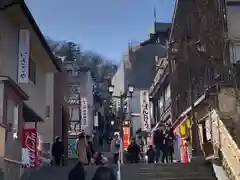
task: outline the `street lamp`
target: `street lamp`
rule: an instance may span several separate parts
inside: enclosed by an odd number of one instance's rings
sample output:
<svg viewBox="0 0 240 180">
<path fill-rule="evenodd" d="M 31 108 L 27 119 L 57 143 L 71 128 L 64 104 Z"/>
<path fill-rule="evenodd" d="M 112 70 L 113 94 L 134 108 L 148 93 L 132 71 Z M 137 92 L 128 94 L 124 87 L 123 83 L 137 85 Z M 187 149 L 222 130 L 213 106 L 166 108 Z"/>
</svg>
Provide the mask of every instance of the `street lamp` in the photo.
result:
<svg viewBox="0 0 240 180">
<path fill-rule="evenodd" d="M 132 85 L 128 85 L 128 92 L 130 95 L 131 98 L 134 91 L 134 86 Z M 114 85 L 110 84 L 108 87 L 108 92 L 109 90 L 110 95 L 112 95 L 114 91 Z"/>
<path fill-rule="evenodd" d="M 111 121 L 111 125 L 113 126 L 114 125 L 114 121 Z"/>
<path fill-rule="evenodd" d="M 114 85 L 109 84 L 111 85 L 108 86 L 108 90 L 111 95 L 113 94 L 114 90 Z"/>
<path fill-rule="evenodd" d="M 108 90 L 111 97 L 118 99 L 120 99 L 120 119 L 121 123 L 117 122 L 119 123 L 120 132 L 122 129 L 122 124 L 124 121 L 124 99 L 128 97 L 132 98 L 132 97 L 134 90 L 134 86 L 129 84 L 128 87 L 128 88 L 127 92 L 120 94 L 120 96 L 113 95 L 114 89 L 114 85 L 110 84 L 108 86 Z M 123 134 L 121 133 L 120 133 L 121 135 Z"/>
<path fill-rule="evenodd" d="M 124 125 L 126 126 L 130 124 L 130 122 L 128 121 L 124 121 L 123 124 Z"/>
<path fill-rule="evenodd" d="M 130 95 L 131 98 L 134 91 L 134 86 L 133 85 L 129 85 L 128 87 L 128 91 Z"/>
</svg>

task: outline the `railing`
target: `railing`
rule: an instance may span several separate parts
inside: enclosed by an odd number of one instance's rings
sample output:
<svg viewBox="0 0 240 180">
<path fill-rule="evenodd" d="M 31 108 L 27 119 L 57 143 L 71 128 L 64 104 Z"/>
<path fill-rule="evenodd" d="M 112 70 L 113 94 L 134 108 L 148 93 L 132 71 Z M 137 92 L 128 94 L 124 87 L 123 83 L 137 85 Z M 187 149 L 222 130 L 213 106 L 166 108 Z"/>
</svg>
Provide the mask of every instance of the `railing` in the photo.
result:
<svg viewBox="0 0 240 180">
<path fill-rule="evenodd" d="M 4 158 L 5 164 L 5 168 L 4 173 L 5 179 L 9 180 L 13 179 L 17 179 L 20 178 L 23 172 L 22 171 L 22 164 L 23 166 L 22 162 L 15 160 L 7 158 Z"/>
<path fill-rule="evenodd" d="M 227 167 L 226 171 L 230 171 L 231 178 L 235 180 L 240 180 L 240 151 L 237 145 L 229 133 L 223 122 L 221 121 L 219 117 L 215 111 L 213 111 L 211 115 L 212 123 L 212 141 L 215 152 L 216 154 L 218 150 L 220 150 L 223 157 L 223 162 L 225 161 Z"/>
<path fill-rule="evenodd" d="M 121 138 L 121 144 L 118 158 L 117 169 L 117 180 L 121 180 L 121 164 L 123 164 L 123 141 Z"/>
<path fill-rule="evenodd" d="M 4 161 L 15 164 L 23 165 L 22 162 L 14 160 L 8 158 L 4 158 Z"/>
</svg>

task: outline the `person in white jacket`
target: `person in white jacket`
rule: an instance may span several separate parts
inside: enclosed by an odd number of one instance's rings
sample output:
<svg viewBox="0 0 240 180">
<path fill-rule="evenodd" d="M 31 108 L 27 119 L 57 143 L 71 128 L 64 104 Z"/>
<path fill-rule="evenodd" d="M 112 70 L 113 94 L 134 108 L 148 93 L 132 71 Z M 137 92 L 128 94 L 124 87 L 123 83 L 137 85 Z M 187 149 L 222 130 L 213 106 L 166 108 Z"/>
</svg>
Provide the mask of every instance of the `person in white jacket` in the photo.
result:
<svg viewBox="0 0 240 180">
<path fill-rule="evenodd" d="M 112 141 L 111 142 L 111 153 L 113 154 L 114 164 L 117 164 L 120 157 L 121 147 L 122 147 L 121 143 L 121 139 L 120 139 L 118 134 L 115 134 L 115 135 Z"/>
</svg>

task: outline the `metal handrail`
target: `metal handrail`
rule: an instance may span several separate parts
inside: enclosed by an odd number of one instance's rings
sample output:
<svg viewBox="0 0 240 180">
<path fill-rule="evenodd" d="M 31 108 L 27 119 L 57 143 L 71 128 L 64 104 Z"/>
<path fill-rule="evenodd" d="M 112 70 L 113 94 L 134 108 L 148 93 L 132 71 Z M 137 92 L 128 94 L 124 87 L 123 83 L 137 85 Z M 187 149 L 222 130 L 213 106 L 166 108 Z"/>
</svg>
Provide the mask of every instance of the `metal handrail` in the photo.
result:
<svg viewBox="0 0 240 180">
<path fill-rule="evenodd" d="M 5 161 L 15 164 L 23 165 L 23 163 L 19 161 L 7 158 L 4 158 L 4 162 Z"/>
<path fill-rule="evenodd" d="M 121 145 L 118 158 L 117 169 L 117 180 L 121 180 L 121 164 L 123 164 L 123 141 L 121 137 Z"/>
<path fill-rule="evenodd" d="M 213 118 L 212 121 L 212 133 L 213 143 L 221 152 L 223 156 L 227 163 L 228 167 L 229 167 L 234 179 L 236 180 L 240 180 L 240 151 L 237 145 L 229 133 L 223 122 L 220 119 L 218 115 L 217 118 Z"/>
</svg>

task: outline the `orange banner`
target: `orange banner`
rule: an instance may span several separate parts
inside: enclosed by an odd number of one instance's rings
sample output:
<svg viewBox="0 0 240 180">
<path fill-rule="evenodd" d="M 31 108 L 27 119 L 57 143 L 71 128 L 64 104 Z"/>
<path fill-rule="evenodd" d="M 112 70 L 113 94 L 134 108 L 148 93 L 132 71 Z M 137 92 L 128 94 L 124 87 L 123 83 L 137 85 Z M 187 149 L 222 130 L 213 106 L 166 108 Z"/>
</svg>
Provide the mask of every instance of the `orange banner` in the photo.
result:
<svg viewBox="0 0 240 180">
<path fill-rule="evenodd" d="M 130 143 L 130 128 L 128 127 L 123 127 L 123 144 L 124 150 L 128 150 L 127 149 Z"/>
</svg>

